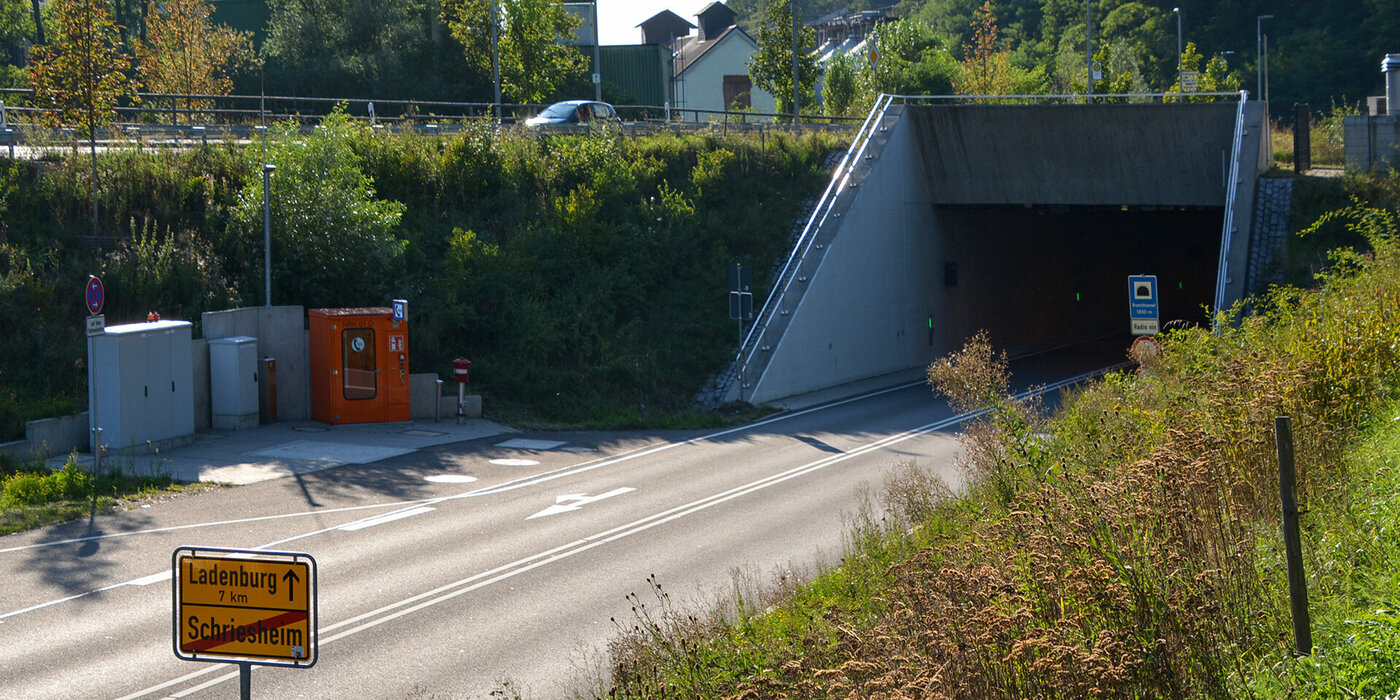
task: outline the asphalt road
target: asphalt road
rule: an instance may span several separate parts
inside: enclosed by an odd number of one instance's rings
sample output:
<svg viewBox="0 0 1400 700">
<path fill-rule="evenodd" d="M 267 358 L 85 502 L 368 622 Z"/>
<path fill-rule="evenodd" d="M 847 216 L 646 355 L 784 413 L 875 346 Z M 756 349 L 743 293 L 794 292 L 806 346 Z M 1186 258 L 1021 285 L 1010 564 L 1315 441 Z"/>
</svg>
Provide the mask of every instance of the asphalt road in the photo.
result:
<svg viewBox="0 0 1400 700">
<path fill-rule="evenodd" d="M 172 649 L 171 555 L 181 545 L 291 550 L 315 556 L 319 578 L 319 657 L 310 669 L 254 667 L 250 688 L 257 698 L 336 698 L 485 697 L 504 683 L 531 698 L 569 697 L 606 669 L 606 643 L 634 621 L 632 593 L 654 612 L 660 603 L 647 579 L 654 576 L 677 606 L 711 602 L 740 583 L 750 591 L 839 562 L 846 527 L 866 483 L 874 489 L 899 461 L 912 458 L 955 485 L 956 417 L 920 383 L 714 432 L 517 434 L 442 446 L 382 461 L 182 497 L 149 507 L 0 539 L 0 694 L 7 698 L 238 697 L 237 667 L 176 659 Z"/>
</svg>

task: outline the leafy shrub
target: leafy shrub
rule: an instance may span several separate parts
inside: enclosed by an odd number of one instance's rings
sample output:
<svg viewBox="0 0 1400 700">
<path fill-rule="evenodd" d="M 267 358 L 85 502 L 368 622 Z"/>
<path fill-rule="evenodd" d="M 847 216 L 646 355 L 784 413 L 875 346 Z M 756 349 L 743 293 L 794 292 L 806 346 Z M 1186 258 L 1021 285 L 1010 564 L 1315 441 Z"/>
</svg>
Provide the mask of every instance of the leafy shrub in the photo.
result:
<svg viewBox="0 0 1400 700">
<path fill-rule="evenodd" d="M 271 175 L 271 206 L 273 299 L 278 303 L 300 304 L 309 307 L 381 305 L 393 296 L 393 282 L 403 276 L 402 261 L 405 243 L 393 234 L 404 211 L 400 203 L 376 198 L 373 180 L 365 174 L 350 141 L 358 130 L 369 128 L 355 125 L 343 112 L 337 110 L 304 138 L 296 135 L 294 125 L 281 126 L 270 141 L 269 160 L 278 169 Z M 264 224 L 263 187 L 261 175 L 248 178 L 233 209 L 231 227 L 244 255 L 261 250 Z M 254 287 L 261 291 L 261 279 Z"/>
</svg>

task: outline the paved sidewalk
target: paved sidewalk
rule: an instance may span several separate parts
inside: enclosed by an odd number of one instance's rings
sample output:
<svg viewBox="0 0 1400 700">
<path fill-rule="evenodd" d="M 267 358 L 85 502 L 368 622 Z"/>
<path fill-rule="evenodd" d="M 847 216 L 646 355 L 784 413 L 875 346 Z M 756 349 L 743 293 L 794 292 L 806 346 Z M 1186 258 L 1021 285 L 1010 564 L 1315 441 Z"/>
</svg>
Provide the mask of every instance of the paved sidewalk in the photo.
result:
<svg viewBox="0 0 1400 700">
<path fill-rule="evenodd" d="M 515 429 L 482 419 L 464 419 L 459 425 L 454 417 L 437 422 L 430 419 L 399 423 L 331 425 L 311 421 L 278 423 L 240 431 L 209 430 L 197 433 L 195 443 L 154 454 L 108 456 L 104 469 L 119 465 L 128 472 L 166 474 L 179 481 L 244 484 L 317 471 L 347 464 L 362 464 L 410 453 L 422 448 L 515 432 Z M 92 461 L 91 454 L 79 454 L 79 461 L 89 467 Z"/>
</svg>

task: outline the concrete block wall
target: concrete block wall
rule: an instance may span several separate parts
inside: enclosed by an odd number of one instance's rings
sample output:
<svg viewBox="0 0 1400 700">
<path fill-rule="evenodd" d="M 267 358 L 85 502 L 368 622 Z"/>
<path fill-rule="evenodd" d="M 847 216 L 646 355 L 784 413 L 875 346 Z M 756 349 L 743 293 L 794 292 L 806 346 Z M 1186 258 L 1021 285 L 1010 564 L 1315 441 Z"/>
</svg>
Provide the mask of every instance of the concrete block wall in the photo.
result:
<svg viewBox="0 0 1400 700">
<path fill-rule="evenodd" d="M 1349 116 L 1344 118 L 1344 147 L 1346 168 L 1368 171 L 1373 168 L 1379 171 L 1385 171 L 1400 163 L 1400 116 Z"/>
<path fill-rule="evenodd" d="M 309 357 L 305 310 L 300 306 L 275 306 L 271 307 L 252 307 L 216 312 L 207 312 L 202 315 L 203 334 L 206 340 L 239 336 L 257 337 L 259 358 L 274 357 L 277 361 L 277 408 L 279 421 L 311 419 L 311 406 L 309 372 Z M 205 354 L 207 371 L 207 349 Z"/>
</svg>

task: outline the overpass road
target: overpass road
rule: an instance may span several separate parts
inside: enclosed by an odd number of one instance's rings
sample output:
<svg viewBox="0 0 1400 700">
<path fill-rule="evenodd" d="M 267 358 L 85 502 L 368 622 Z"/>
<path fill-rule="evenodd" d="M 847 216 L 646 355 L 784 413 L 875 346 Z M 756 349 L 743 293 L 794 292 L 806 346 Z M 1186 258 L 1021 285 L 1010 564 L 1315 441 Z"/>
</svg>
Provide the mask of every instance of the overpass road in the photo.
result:
<svg viewBox="0 0 1400 700">
<path fill-rule="evenodd" d="M 656 607 L 647 577 L 656 577 L 678 605 L 708 601 L 731 586 L 736 572 L 759 584 L 839 561 L 848 515 L 857 511 L 862 483 L 878 488 L 886 471 L 910 458 L 955 484 L 956 416 L 919 381 L 898 387 L 782 414 L 745 426 L 711 432 L 527 433 L 445 445 L 381 461 L 181 497 L 83 522 L 66 538 L 48 529 L 0 539 L 0 694 L 8 698 L 84 698 L 237 697 L 237 667 L 178 660 L 172 652 L 171 552 L 184 544 L 305 551 L 317 559 L 319 574 L 320 653 L 312 669 L 253 668 L 252 695 L 261 698 L 336 698 L 485 697 L 504 683 L 532 698 L 568 697 L 606 664 L 605 647 L 619 627 L 635 622 L 628 593 Z M 1081 356 L 1024 373 L 1037 383 L 1100 367 L 1104 359 Z"/>
</svg>

